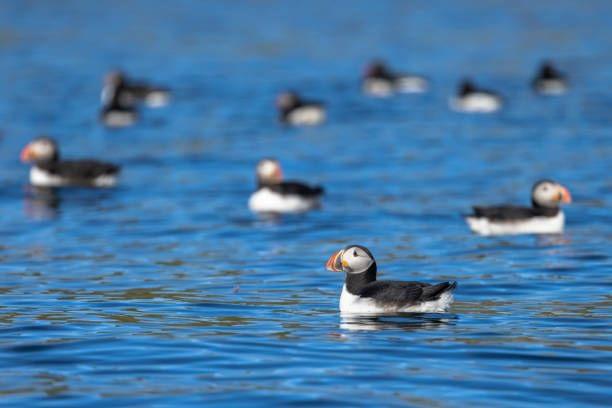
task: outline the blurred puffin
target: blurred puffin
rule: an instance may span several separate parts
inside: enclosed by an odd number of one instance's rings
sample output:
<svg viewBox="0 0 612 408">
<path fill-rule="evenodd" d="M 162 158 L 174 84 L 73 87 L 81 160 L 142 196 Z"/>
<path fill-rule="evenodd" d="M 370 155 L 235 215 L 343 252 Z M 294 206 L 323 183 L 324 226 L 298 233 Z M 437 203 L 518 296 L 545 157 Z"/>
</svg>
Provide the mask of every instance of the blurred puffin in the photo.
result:
<svg viewBox="0 0 612 408">
<path fill-rule="evenodd" d="M 568 87 L 566 77 L 553 66 L 552 63 L 547 61 L 542 64 L 537 74 L 532 82 L 532 86 L 535 91 L 541 94 L 550 95 L 559 95 L 565 93 Z"/>
<path fill-rule="evenodd" d="M 426 78 L 416 75 L 406 75 L 393 72 L 381 61 L 372 61 L 366 68 L 362 83 L 362 88 L 363 92 L 371 96 L 380 97 L 386 97 L 391 95 L 395 92 L 404 93 L 422 93 L 427 91 L 428 87 L 428 82 Z"/>
<path fill-rule="evenodd" d="M 500 109 L 503 104 L 502 98 L 497 94 L 491 91 L 477 88 L 470 80 L 464 80 L 460 85 L 457 95 L 451 98 L 449 102 L 451 108 L 455 111 L 469 113 L 491 113 Z"/>
<path fill-rule="evenodd" d="M 374 257 L 368 249 L 359 245 L 349 245 L 333 254 L 326 263 L 327 270 L 345 273 L 345 280 L 340 299 L 339 309 L 343 313 L 368 314 L 379 314 L 405 312 L 428 313 L 447 311 L 453 300 L 453 292 L 457 285 L 457 282 L 445 282 L 432 285 L 427 283 L 417 282 L 391 281 L 376 281 L 377 267 Z"/>
<path fill-rule="evenodd" d="M 276 102 L 277 107 L 279 111 L 279 120 L 283 123 L 294 125 L 317 125 L 323 123 L 326 118 L 326 112 L 322 103 L 302 100 L 295 92 L 289 91 L 285 91 L 278 95 Z"/>
<path fill-rule="evenodd" d="M 101 101 L 103 105 L 108 105 L 116 95 L 119 105 L 127 107 L 132 107 L 139 103 L 143 103 L 147 106 L 153 108 L 162 107 L 168 104 L 170 97 L 170 91 L 165 88 L 153 86 L 142 82 L 137 82 L 129 80 L 121 71 L 111 71 L 105 76 L 104 85 L 101 94 Z"/>
<path fill-rule="evenodd" d="M 298 213 L 307 211 L 316 208 L 320 205 L 320 198 L 323 194 L 323 188 L 318 186 L 312 187 L 297 181 L 283 181 L 282 171 L 279 162 L 276 160 L 267 158 L 260 161 L 256 169 L 258 188 L 251 196 L 248 205 L 253 212 L 264 213 Z"/>
<path fill-rule="evenodd" d="M 125 91 L 126 87 L 125 79 L 122 73 L 118 71 L 112 71 L 106 75 L 103 88 L 101 94 L 101 98 L 102 108 L 100 114 L 100 119 L 106 126 L 115 128 L 131 126 L 138 120 L 139 115 L 135 108 L 136 100 L 128 95 Z"/>
<path fill-rule="evenodd" d="M 40 187 L 78 186 L 101 187 L 113 187 L 117 182 L 117 178 L 121 168 L 117 165 L 91 160 L 60 161 L 59 152 L 55 141 L 48 137 L 39 137 L 27 144 L 21 153 L 20 157 L 23 162 L 33 162 L 30 172 L 30 183 L 35 186 Z"/>
<path fill-rule="evenodd" d="M 466 221 L 472 231 L 482 235 L 536 234 L 561 233 L 564 228 L 565 215 L 559 207 L 560 203 L 571 203 L 571 196 L 567 188 L 551 180 L 542 180 L 534 184 L 531 195 L 532 207 L 524 207 L 507 205 L 484 207 L 486 206 L 473 206 L 473 214 L 466 217 Z"/>
</svg>

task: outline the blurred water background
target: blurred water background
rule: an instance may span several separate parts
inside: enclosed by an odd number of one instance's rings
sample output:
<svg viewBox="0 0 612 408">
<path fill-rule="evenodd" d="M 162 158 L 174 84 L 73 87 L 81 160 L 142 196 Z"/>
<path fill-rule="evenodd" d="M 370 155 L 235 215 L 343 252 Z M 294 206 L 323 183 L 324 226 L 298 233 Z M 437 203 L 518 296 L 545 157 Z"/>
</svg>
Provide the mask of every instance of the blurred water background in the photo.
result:
<svg viewBox="0 0 612 408">
<path fill-rule="evenodd" d="M 161 1 L 1 1 L 0 5 L 0 163 L 0 406 L 231 406 L 332 404 L 358 406 L 578 406 L 609 404 L 612 381 L 611 297 L 612 115 L 612 4 L 608 1 L 467 1 L 233 2 Z M 384 278 L 427 281 L 458 280 L 455 305 L 448 314 L 343 320 L 336 309 L 343 278 L 322 268 L 329 254 L 347 243 L 360 243 L 372 249 Z M 528 204 L 531 183 L 545 176 L 568 185 L 576 201 L 566 209 L 566 232 L 559 236 L 484 238 L 470 234 L 461 217 L 474 204 L 509 202 Z M 27 187 L 27 168 L 18 161 L 19 149 L 41 132 L 59 139 L 64 157 L 93 157 L 119 162 L 124 168 L 120 187 L 110 190 L 67 189 L 37 194 Z M 299 216 L 264 218 L 250 214 L 245 204 L 254 186 L 254 164 L 266 155 L 280 158 L 287 176 L 325 185 L 327 192 L 322 210 Z M 172 87 L 175 97 L 169 108 L 143 111 L 139 125 L 123 130 L 107 130 L 96 120 L 103 73 L 113 68 Z M 358 86 L 363 65 L 374 57 L 383 58 L 398 69 L 427 75 L 433 83 L 431 93 L 380 100 L 363 97 Z M 287 129 L 276 123 L 274 95 L 287 87 L 328 103 L 330 121 L 319 128 Z M 473 117 L 448 111 L 447 98 L 465 75 L 503 94 L 508 104 L 500 114 Z M 560 98 L 533 95 L 527 83 L 543 58 L 552 58 L 570 77 L 572 92 Z"/>
</svg>

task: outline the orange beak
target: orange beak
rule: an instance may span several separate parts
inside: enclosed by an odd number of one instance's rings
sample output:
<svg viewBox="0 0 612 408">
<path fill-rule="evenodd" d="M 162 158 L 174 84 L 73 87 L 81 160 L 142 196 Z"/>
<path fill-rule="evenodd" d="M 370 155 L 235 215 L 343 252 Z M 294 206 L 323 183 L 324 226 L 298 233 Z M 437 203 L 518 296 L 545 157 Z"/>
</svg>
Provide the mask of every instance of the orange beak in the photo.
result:
<svg viewBox="0 0 612 408">
<path fill-rule="evenodd" d="M 283 173 L 281 168 L 279 167 L 278 167 L 275 172 L 275 176 L 279 183 L 280 182 L 283 180 Z"/>
<path fill-rule="evenodd" d="M 28 143 L 23 149 L 20 154 L 20 160 L 23 162 L 28 162 L 32 160 L 33 158 L 30 148 L 30 146 Z"/>
<path fill-rule="evenodd" d="M 327 270 L 335 272 L 341 272 L 343 271 L 342 264 L 342 255 L 344 251 L 345 250 L 340 250 L 336 252 L 327 260 L 325 267 L 326 265 Z"/>
<path fill-rule="evenodd" d="M 572 202 L 572 198 L 570 193 L 568 189 L 562 186 L 560 188 L 560 197 L 559 201 L 563 203 L 570 203 Z"/>
</svg>

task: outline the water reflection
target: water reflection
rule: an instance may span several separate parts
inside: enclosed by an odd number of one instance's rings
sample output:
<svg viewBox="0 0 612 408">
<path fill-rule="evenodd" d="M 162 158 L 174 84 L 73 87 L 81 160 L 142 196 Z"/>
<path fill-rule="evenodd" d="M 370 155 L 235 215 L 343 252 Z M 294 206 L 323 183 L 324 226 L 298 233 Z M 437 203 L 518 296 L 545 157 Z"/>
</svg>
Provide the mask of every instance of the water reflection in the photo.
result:
<svg viewBox="0 0 612 408">
<path fill-rule="evenodd" d="M 27 217 L 33 220 L 47 220 L 56 218 L 58 216 L 61 200 L 59 193 L 56 189 L 47 187 L 42 187 L 28 186 L 24 198 L 24 211 Z"/>
<path fill-rule="evenodd" d="M 258 213 L 254 214 L 258 223 L 264 226 L 278 226 L 289 223 L 304 220 L 306 214 L 302 213 L 290 213 L 286 214 L 269 212 L 270 213 Z M 317 209 L 310 212 L 315 212 L 318 208 Z"/>
<path fill-rule="evenodd" d="M 401 314 L 389 316 L 361 315 L 346 313 L 341 313 L 341 319 L 340 328 L 345 330 L 354 331 L 368 331 L 394 329 L 399 329 L 404 331 L 427 330 L 433 329 L 455 324 L 458 319 L 457 315 L 449 314 Z"/>
<path fill-rule="evenodd" d="M 547 247 L 567 245 L 571 244 L 571 240 L 568 236 L 561 234 L 543 234 L 541 235 L 536 235 L 536 242 L 537 246 L 542 247 Z"/>
</svg>

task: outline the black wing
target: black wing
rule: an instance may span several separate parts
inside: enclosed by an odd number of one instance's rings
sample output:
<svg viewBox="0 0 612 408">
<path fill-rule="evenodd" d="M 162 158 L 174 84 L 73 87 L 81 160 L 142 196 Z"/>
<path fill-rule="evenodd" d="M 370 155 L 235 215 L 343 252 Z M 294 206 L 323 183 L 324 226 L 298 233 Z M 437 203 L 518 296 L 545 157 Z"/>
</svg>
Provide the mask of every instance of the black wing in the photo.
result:
<svg viewBox="0 0 612 408">
<path fill-rule="evenodd" d="M 323 102 L 315 101 L 300 101 L 299 104 L 296 105 L 295 108 L 308 107 L 319 108 L 323 108 L 325 104 Z"/>
<path fill-rule="evenodd" d="M 425 301 L 437 300 L 442 293 L 452 290 L 456 287 L 456 282 L 445 282 L 434 285 L 420 282 L 386 281 L 375 281 L 365 286 L 359 295 L 363 297 L 369 297 L 374 299 L 376 303 L 383 304 L 388 304 L 398 306 L 402 306 L 414 304 Z"/>
<path fill-rule="evenodd" d="M 367 80 L 368 79 L 377 79 L 391 81 L 395 81 L 400 75 L 396 74 L 391 71 L 385 66 L 380 66 L 371 73 L 371 74 L 366 75 Z"/>
<path fill-rule="evenodd" d="M 386 70 L 380 72 L 375 75 L 370 76 L 367 78 L 372 79 L 376 79 L 388 81 L 394 81 L 398 79 L 399 75 L 394 74 Z"/>
<path fill-rule="evenodd" d="M 474 213 L 472 214 L 477 217 L 483 217 L 492 220 L 510 221 L 512 220 L 527 219 L 536 216 L 533 208 L 507 205 L 501 206 L 491 206 L 487 207 L 481 206 L 473 206 Z"/>
<path fill-rule="evenodd" d="M 365 286 L 359 294 L 362 297 L 372 298 L 377 304 L 400 306 L 418 303 L 423 295 L 423 288 L 426 284 L 415 282 L 378 281 L 375 281 Z"/>
<path fill-rule="evenodd" d="M 155 92 L 169 92 L 169 89 L 160 87 L 150 86 L 146 84 L 142 83 L 135 83 L 131 84 L 125 88 L 127 92 L 131 93 L 134 97 L 142 99 L 146 98 L 150 93 Z"/>
<path fill-rule="evenodd" d="M 317 197 L 323 194 L 324 191 L 322 187 L 318 186 L 310 186 L 300 182 L 294 181 L 288 181 L 269 186 L 271 190 L 284 195 L 297 195 L 309 197 Z"/>
<path fill-rule="evenodd" d="M 137 115 L 137 114 L 136 110 L 132 107 L 128 106 L 124 104 L 116 103 L 112 103 L 103 107 L 100 113 L 100 117 L 103 119 L 105 116 L 114 112 L 123 112 L 131 114 L 135 116 Z"/>
<path fill-rule="evenodd" d="M 64 161 L 53 163 L 43 168 L 53 174 L 72 179 L 89 179 L 98 177 L 104 175 L 114 175 L 120 172 L 120 167 L 117 165 L 91 160 L 80 160 L 76 161 Z"/>
</svg>

